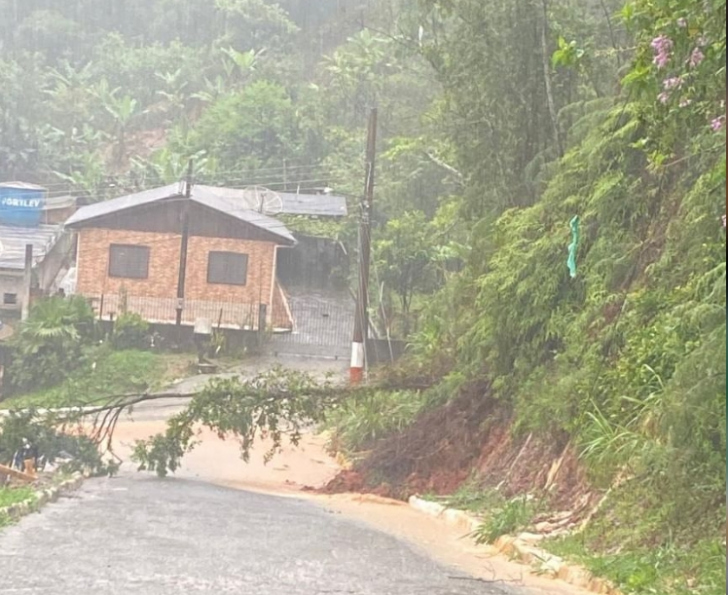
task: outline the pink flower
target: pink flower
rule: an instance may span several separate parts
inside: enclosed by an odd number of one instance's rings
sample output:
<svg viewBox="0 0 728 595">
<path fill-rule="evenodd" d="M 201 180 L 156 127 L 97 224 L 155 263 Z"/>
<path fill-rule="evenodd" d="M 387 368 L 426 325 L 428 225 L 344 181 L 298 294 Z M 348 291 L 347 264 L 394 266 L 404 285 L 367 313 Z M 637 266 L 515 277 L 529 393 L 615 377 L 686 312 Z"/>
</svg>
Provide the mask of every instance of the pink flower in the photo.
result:
<svg viewBox="0 0 728 595">
<path fill-rule="evenodd" d="M 726 228 L 726 215 L 725 213 L 722 217 L 722 224 L 725 230 Z"/>
<path fill-rule="evenodd" d="M 708 45 L 708 41 L 706 37 L 702 36 L 698 38 L 697 43 L 698 47 L 703 48 L 707 46 Z"/>
<path fill-rule="evenodd" d="M 683 108 L 687 107 L 692 104 L 692 100 L 690 99 L 682 99 L 679 105 L 682 109 Z"/>
<path fill-rule="evenodd" d="M 704 54 L 700 48 L 696 47 L 691 54 L 688 62 L 691 68 L 695 68 L 700 65 L 705 58 Z"/>
<path fill-rule="evenodd" d="M 670 93 L 666 92 L 663 92 L 658 95 L 658 100 L 663 104 L 667 104 L 670 98 Z"/>
<path fill-rule="evenodd" d="M 666 67 L 670 60 L 673 46 L 673 41 L 665 35 L 660 35 L 652 40 L 651 45 L 655 54 L 653 62 L 659 69 Z"/>
<path fill-rule="evenodd" d="M 684 81 L 682 77 L 671 77 L 663 81 L 663 88 L 666 90 L 670 90 L 675 89 L 681 87 Z"/>
<path fill-rule="evenodd" d="M 714 132 L 719 132 L 724 129 L 725 121 L 725 115 L 716 118 L 711 121 L 711 127 Z"/>
<path fill-rule="evenodd" d="M 684 18 L 679 18 L 677 21 L 677 25 L 681 28 L 686 28 L 688 25 L 687 19 L 683 17 Z"/>
</svg>

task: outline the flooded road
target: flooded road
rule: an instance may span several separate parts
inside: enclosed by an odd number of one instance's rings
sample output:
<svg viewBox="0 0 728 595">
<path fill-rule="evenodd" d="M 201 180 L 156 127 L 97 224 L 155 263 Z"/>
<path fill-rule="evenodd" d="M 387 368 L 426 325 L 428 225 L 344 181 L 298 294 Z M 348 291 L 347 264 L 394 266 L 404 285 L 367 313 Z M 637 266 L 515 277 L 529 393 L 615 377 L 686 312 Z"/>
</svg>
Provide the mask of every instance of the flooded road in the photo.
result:
<svg viewBox="0 0 728 595">
<path fill-rule="evenodd" d="M 199 433 L 200 445 L 185 458 L 175 476 L 163 480 L 135 470 L 129 458 L 135 441 L 164 430 L 166 418 L 182 408 L 185 401 L 173 399 L 148 404 L 121 418 L 114 435 L 114 452 L 126 461 L 118 478 L 88 480 L 79 492 L 0 533 L 0 593 L 76 594 L 261 593 L 268 595 L 350 593 L 364 595 L 575 595 L 583 592 L 561 583 L 529 574 L 527 568 L 495 555 L 437 519 L 416 512 L 403 503 L 353 494 L 322 496 L 303 489 L 321 487 L 336 475 L 340 466 L 327 453 L 325 436 L 305 435 L 298 448 L 287 447 L 267 465 L 262 460 L 270 444 L 258 442 L 247 465 L 241 458 L 238 444 L 207 431 Z M 208 378 L 197 378 L 178 383 L 182 394 L 200 386 Z M 308 364 L 310 371 L 319 372 L 328 364 Z"/>
</svg>

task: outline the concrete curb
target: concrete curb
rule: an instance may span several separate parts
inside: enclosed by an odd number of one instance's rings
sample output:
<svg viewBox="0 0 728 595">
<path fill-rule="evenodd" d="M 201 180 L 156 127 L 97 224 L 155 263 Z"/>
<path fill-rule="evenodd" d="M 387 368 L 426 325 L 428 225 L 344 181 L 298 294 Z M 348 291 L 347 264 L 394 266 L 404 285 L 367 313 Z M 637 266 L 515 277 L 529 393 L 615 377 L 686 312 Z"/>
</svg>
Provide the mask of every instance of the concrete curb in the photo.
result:
<svg viewBox="0 0 728 595">
<path fill-rule="evenodd" d="M 55 486 L 36 491 L 32 498 L 26 500 L 0 509 L 0 517 L 5 516 L 9 518 L 14 522 L 25 516 L 38 511 L 47 504 L 57 501 L 60 496 L 78 490 L 82 484 L 85 478 L 83 474 L 77 473 L 70 478 Z"/>
<path fill-rule="evenodd" d="M 571 585 L 602 595 L 622 595 L 622 593 L 607 580 L 597 577 L 582 567 L 569 564 L 561 558 L 535 546 L 534 543 L 544 537 L 539 535 L 524 533 L 517 536 L 503 536 L 497 539 L 492 547 L 499 553 L 507 556 L 531 567 L 534 573 L 563 581 Z M 470 535 L 481 525 L 481 521 L 465 512 L 447 508 L 442 505 L 413 496 L 409 500 L 410 507 L 424 514 L 441 519 L 448 525 Z"/>
</svg>

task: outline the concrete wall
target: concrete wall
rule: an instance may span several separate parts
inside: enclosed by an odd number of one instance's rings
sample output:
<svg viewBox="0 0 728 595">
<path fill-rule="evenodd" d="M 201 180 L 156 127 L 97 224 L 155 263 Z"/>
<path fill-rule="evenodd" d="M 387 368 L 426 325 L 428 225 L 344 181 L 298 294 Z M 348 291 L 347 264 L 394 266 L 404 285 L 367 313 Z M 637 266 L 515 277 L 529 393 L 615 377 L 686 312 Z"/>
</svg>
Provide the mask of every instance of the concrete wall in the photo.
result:
<svg viewBox="0 0 728 595">
<path fill-rule="evenodd" d="M 63 234 L 40 263 L 34 267 L 32 285 L 35 295 L 50 293 L 54 282 L 64 265 L 69 264 L 73 240 L 71 234 Z M 23 291 L 23 279 L 24 275 L 22 270 L 0 270 L 0 310 L 20 311 Z M 15 294 L 17 298 L 17 304 L 4 304 L 6 294 Z"/>
<path fill-rule="evenodd" d="M 23 271 L 0 271 L 0 311 L 20 311 L 21 307 L 23 279 Z M 16 304 L 5 304 L 4 301 L 5 294 L 14 294 L 17 298 Z"/>
<path fill-rule="evenodd" d="M 73 239 L 72 234 L 65 232 L 59 239 L 40 264 L 36 266 L 35 273 L 35 279 L 38 288 L 45 292 L 50 291 L 54 282 L 62 268 L 70 264 L 71 255 L 73 244 Z"/>
</svg>

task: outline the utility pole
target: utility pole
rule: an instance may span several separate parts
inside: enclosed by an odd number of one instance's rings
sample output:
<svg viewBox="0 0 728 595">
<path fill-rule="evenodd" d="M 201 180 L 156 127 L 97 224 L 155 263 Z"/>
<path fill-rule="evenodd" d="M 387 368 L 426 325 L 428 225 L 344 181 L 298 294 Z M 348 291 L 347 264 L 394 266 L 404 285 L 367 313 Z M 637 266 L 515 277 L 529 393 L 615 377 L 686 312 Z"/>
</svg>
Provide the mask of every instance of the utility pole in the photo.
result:
<svg viewBox="0 0 728 595">
<path fill-rule="evenodd" d="M 192 189 L 193 162 L 190 158 L 185 186 L 184 199 L 181 212 L 181 240 L 179 262 L 179 271 L 177 293 L 176 326 L 181 327 L 184 304 L 186 271 L 189 234 L 189 209 Z"/>
<path fill-rule="evenodd" d="M 24 265 L 24 269 L 21 300 L 21 320 L 25 321 L 29 316 L 31 301 L 31 295 L 33 272 L 33 251 L 34 249 L 32 244 L 26 244 L 25 248 Z"/>
<path fill-rule="evenodd" d="M 352 348 L 352 354 L 350 370 L 350 380 L 352 384 L 359 384 L 363 379 L 365 364 L 365 348 L 368 335 L 369 324 L 368 317 L 368 294 L 371 244 L 371 220 L 373 209 L 375 172 L 377 125 L 377 109 L 373 108 L 370 113 L 368 130 L 365 189 L 361 207 L 361 215 L 359 235 L 359 280 Z"/>
</svg>

